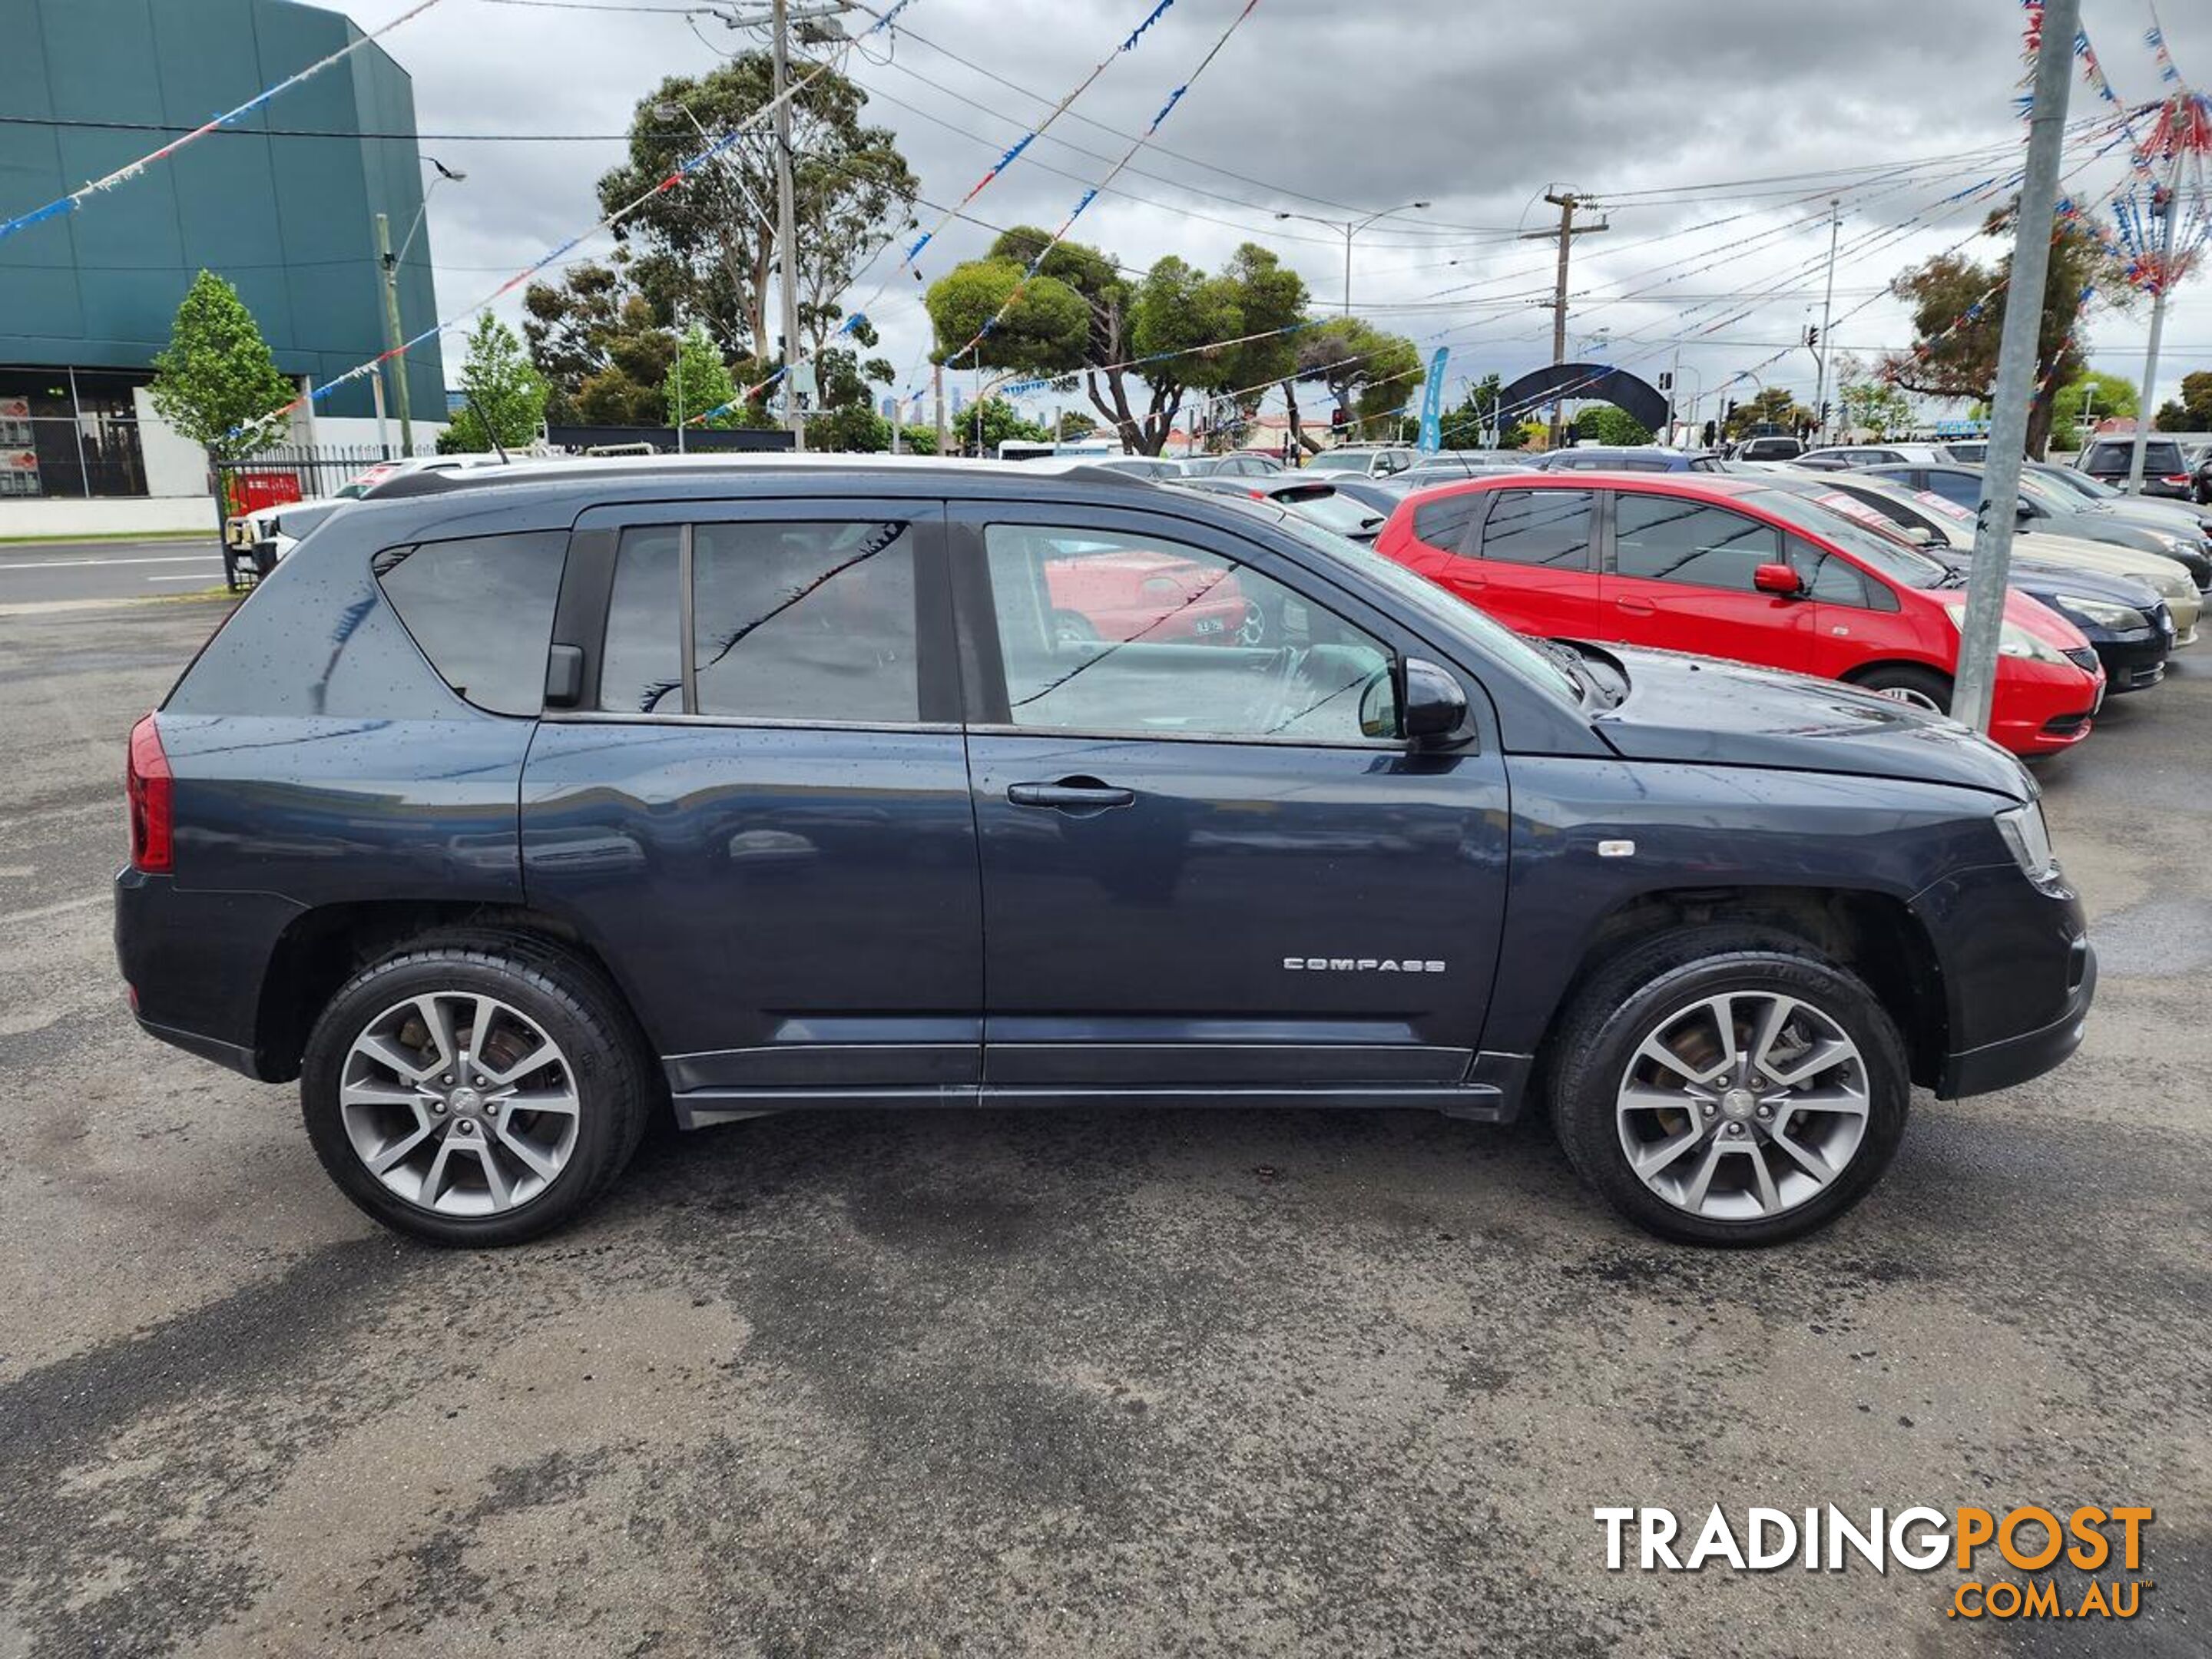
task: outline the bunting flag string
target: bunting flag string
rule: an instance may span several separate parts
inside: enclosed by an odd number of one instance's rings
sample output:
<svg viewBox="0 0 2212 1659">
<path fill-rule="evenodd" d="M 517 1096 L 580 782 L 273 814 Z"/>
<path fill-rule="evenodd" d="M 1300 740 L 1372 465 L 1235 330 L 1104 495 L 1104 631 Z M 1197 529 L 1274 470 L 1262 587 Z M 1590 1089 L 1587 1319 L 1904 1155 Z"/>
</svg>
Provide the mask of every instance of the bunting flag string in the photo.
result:
<svg viewBox="0 0 2212 1659">
<path fill-rule="evenodd" d="M 1173 88 L 1154 116 L 1101 179 L 1084 191 L 1059 227 L 1031 259 L 1004 301 L 964 345 L 944 356 L 945 362 L 954 362 L 980 349 L 981 343 L 998 327 L 1039 274 L 1047 258 L 1064 240 L 1079 219 L 1105 188 L 1129 166 L 1260 3 L 1260 0 L 1247 0 L 1182 83 Z"/>
<path fill-rule="evenodd" d="M 242 423 L 224 435 L 228 441 L 270 428 L 303 406 L 323 399 L 341 386 L 356 381 L 434 337 L 459 328 L 510 292 L 592 237 L 622 222 L 661 194 L 681 186 L 707 164 L 731 149 L 743 136 L 772 117 L 778 106 L 796 98 L 805 88 L 833 69 L 855 46 L 885 30 L 914 0 L 895 0 L 867 29 L 842 41 L 836 52 L 788 86 L 780 98 L 769 100 L 644 191 L 544 253 L 471 305 L 326 381 L 258 419 Z"/>
<path fill-rule="evenodd" d="M 204 137 L 264 107 L 280 94 L 316 76 L 436 5 L 441 0 L 421 1 L 374 31 L 369 32 L 262 92 L 228 112 L 218 115 L 131 162 L 27 213 L 0 222 L 0 240 L 36 225 L 76 212 L 90 198 L 133 179 Z"/>
<path fill-rule="evenodd" d="M 899 263 L 884 285 L 913 265 L 924 249 L 1042 135 L 1104 74 L 1118 58 L 1134 50 L 1141 38 L 1174 3 L 1176 0 L 1157 0 L 1143 18 L 1114 51 L 1103 58 L 1059 101 L 1036 125 L 1025 132 L 994 162 L 959 200 L 906 248 Z"/>
</svg>

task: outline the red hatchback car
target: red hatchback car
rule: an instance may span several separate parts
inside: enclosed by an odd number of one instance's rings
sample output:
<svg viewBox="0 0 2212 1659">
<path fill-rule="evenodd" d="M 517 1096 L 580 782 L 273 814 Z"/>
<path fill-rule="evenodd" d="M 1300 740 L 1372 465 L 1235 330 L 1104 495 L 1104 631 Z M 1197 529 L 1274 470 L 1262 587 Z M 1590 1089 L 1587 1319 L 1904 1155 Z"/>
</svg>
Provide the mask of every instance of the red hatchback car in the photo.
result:
<svg viewBox="0 0 2212 1659">
<path fill-rule="evenodd" d="M 1446 485 L 1409 496 L 1393 514 L 1376 549 L 1523 633 L 1689 652 L 1841 680 L 1936 711 L 1948 711 L 1966 598 L 1963 576 L 1951 566 L 1747 477 L 1582 473 L 1557 476 L 1520 474 Z M 2023 594 L 2008 592 L 1990 735 L 2022 756 L 2053 752 L 2086 737 L 2106 690 L 2103 672 L 2087 641 L 2065 620 Z"/>
</svg>

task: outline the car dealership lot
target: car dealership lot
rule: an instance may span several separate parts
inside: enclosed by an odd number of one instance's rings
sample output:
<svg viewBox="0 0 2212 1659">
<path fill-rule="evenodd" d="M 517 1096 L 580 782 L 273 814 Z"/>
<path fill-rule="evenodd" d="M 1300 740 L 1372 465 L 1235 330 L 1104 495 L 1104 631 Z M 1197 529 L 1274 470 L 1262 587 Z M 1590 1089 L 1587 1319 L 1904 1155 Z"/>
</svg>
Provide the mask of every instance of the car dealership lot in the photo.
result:
<svg viewBox="0 0 2212 1659">
<path fill-rule="evenodd" d="M 113 973 L 106 881 L 120 854 L 122 738 L 221 613 L 170 605 L 0 616 L 0 751 L 10 758 L 0 820 L 0 1652 L 479 1651 L 497 1637 L 550 1653 L 1261 1652 L 2203 1652 L 2212 1629 L 2212 1204 L 2211 882 L 2211 653 L 2182 653 L 2166 686 L 2110 705 L 2093 739 L 2043 769 L 2054 835 L 2095 916 L 2103 981 L 2084 1051 L 2063 1070 L 2008 1093 L 1954 1106 L 1923 1097 L 1890 1177 L 1828 1231 L 1758 1255 L 1680 1250 L 1633 1232 L 1575 1182 L 1547 1138 L 1406 1115 L 1120 1112 L 792 1115 L 649 1142 L 605 1206 L 549 1242 L 495 1255 L 439 1254 L 392 1241 L 330 1189 L 300 1128 L 295 1097 L 205 1066 L 137 1034 Z M 2129 1628 L 1947 1620 L 1956 1572 L 1607 1574 L 1594 1505 L 1807 1507 L 2151 1504 L 2142 1614 Z"/>
</svg>

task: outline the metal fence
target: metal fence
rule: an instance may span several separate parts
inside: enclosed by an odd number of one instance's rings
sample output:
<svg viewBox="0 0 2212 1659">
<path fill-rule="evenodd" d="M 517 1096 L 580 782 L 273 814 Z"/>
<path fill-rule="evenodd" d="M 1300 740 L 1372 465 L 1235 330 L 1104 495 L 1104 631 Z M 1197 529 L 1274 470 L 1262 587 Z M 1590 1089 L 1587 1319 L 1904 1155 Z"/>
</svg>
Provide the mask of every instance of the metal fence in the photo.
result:
<svg viewBox="0 0 2212 1659">
<path fill-rule="evenodd" d="M 276 445 L 246 457 L 216 459 L 210 469 L 210 489 L 222 539 L 227 585 L 234 592 L 249 586 L 263 574 L 251 544 L 234 538 L 228 528 L 233 519 L 264 507 L 329 496 L 368 468 L 398 458 L 398 447 L 371 445 Z M 435 453 L 431 447 L 416 447 L 416 456 Z"/>
</svg>

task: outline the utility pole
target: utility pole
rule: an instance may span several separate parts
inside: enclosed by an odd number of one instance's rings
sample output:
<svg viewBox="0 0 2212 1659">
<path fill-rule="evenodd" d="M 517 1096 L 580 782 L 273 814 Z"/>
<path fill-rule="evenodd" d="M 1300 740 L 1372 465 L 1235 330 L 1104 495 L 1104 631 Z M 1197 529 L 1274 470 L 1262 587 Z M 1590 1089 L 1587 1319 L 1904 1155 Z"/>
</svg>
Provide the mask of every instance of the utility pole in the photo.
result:
<svg viewBox="0 0 2212 1659">
<path fill-rule="evenodd" d="M 1839 198 L 1831 198 L 1831 242 L 1816 357 L 1816 381 L 1814 407 L 1819 426 L 1816 429 L 1816 441 L 1826 442 L 1827 426 L 1826 416 L 1826 368 L 1831 347 L 1829 334 L 1840 218 Z"/>
<path fill-rule="evenodd" d="M 393 366 L 393 381 L 400 431 L 401 454 L 404 458 L 412 454 L 410 407 L 405 357 L 400 350 L 403 341 L 398 289 L 398 263 L 391 248 L 388 216 L 379 211 L 374 216 L 375 238 L 384 291 L 384 323 L 388 360 Z"/>
<path fill-rule="evenodd" d="M 1554 313 L 1552 361 L 1555 368 L 1565 363 L 1567 345 L 1568 290 L 1571 243 L 1576 235 L 1596 234 L 1610 228 L 1607 222 L 1577 227 L 1575 222 L 1576 211 L 1587 199 L 1571 190 L 1561 189 L 1546 193 L 1543 200 L 1560 209 L 1560 222 L 1557 230 L 1522 234 L 1519 240 L 1551 240 L 1555 234 L 1558 240 L 1554 296 L 1550 305 Z M 1556 449 L 1561 438 L 1560 400 L 1554 397 L 1551 410 L 1549 445 Z"/>
<path fill-rule="evenodd" d="M 947 454 L 949 445 L 949 428 L 945 404 L 943 366 L 939 363 L 933 366 L 933 420 L 936 434 L 936 452 L 940 458 Z"/>
<path fill-rule="evenodd" d="M 2035 69 L 2027 154 L 1993 396 L 1990 435 L 1951 710 L 1954 718 L 1986 733 L 2003 622 L 2008 579 L 2028 421 L 2034 392 L 2038 339 L 2048 275 L 2062 148 L 2080 0 L 2046 0 Z"/>
<path fill-rule="evenodd" d="M 777 164 L 777 219 L 781 275 L 781 301 L 787 417 L 796 453 L 805 451 L 805 416 L 790 370 L 796 363 L 799 349 L 797 299 L 797 266 L 790 103 L 785 96 L 788 73 L 788 0 L 772 0 L 772 49 Z"/>
<path fill-rule="evenodd" d="M 2166 181 L 2154 199 L 2154 210 L 2162 220 L 2158 285 L 2154 293 L 2151 319 L 2126 488 L 2130 494 L 2142 492 L 2148 437 L 2154 416 L 2155 384 L 2168 289 L 2173 282 L 2172 256 L 2183 152 L 2177 143 Z"/>
</svg>

